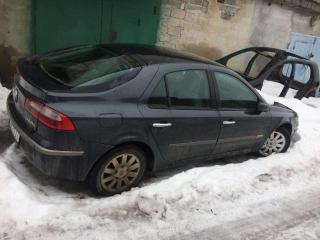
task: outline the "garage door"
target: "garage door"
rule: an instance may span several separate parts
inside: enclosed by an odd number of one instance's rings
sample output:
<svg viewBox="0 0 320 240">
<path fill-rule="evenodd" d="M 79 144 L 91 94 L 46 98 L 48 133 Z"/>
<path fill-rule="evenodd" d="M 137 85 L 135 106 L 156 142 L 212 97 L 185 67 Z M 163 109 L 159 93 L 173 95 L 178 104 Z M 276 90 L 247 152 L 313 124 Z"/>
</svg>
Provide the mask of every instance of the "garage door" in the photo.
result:
<svg viewBox="0 0 320 240">
<path fill-rule="evenodd" d="M 290 35 L 288 47 L 288 51 L 289 51 L 296 54 L 311 60 L 319 64 L 320 67 L 320 37 L 294 32 L 293 31 Z M 299 81 L 305 83 L 310 77 L 310 69 L 307 67 L 303 65 L 299 65 L 296 67 L 295 78 Z M 316 92 L 316 96 L 320 98 L 320 87 Z"/>
<path fill-rule="evenodd" d="M 82 44 L 109 43 L 136 43 L 153 44 L 156 42 L 158 23 L 160 0 L 141 0 L 137 1 L 123 0 L 54 0 L 33 0 L 33 19 L 32 42 L 33 52 L 38 53 L 48 51 L 48 50 Z"/>
</svg>

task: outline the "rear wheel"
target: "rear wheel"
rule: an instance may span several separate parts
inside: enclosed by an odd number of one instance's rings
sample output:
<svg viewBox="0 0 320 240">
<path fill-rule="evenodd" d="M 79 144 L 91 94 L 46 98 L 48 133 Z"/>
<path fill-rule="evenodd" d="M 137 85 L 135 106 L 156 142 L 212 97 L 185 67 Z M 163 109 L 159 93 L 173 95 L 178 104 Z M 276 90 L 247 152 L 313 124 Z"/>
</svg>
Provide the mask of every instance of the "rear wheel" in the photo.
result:
<svg viewBox="0 0 320 240">
<path fill-rule="evenodd" d="M 92 172 L 89 180 L 91 186 L 95 192 L 99 194 L 108 196 L 130 190 L 133 187 L 138 185 L 142 179 L 145 171 L 146 165 L 146 160 L 144 152 L 138 148 L 131 146 L 126 146 L 115 150 L 111 152 L 104 157 L 100 161 L 94 168 Z"/>
<path fill-rule="evenodd" d="M 262 146 L 259 150 L 259 154 L 263 156 L 268 156 L 274 153 L 277 153 L 286 152 L 290 145 L 291 137 L 291 136 L 287 129 L 283 128 L 279 128 L 271 133 L 269 137 Z"/>
</svg>

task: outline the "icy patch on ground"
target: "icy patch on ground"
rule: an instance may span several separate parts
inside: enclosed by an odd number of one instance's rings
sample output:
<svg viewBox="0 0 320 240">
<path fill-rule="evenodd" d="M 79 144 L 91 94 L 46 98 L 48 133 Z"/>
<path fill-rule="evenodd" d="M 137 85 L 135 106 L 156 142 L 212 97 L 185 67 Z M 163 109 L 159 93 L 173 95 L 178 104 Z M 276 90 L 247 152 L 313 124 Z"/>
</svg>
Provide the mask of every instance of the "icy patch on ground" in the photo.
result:
<svg viewBox="0 0 320 240">
<path fill-rule="evenodd" d="M 141 186 L 123 194 L 105 198 L 95 198 L 80 185 L 48 178 L 39 173 L 25 161 L 22 153 L 13 146 L 0 156 L 0 239 L 143 239 L 155 239 L 172 237 L 178 234 L 186 234 L 199 231 L 232 220 L 249 216 L 253 214 L 250 205 L 254 204 L 258 206 L 261 201 L 270 201 L 280 196 L 290 197 L 295 195 L 297 191 L 320 184 L 320 150 L 319 146 L 320 132 L 320 99 L 312 98 L 303 100 L 278 98 L 262 93 L 268 102 L 277 101 L 286 105 L 296 111 L 299 115 L 300 124 L 298 133 L 300 137 L 295 139 L 287 153 L 273 155 L 265 158 L 249 159 L 247 161 L 218 165 L 213 164 L 194 168 L 166 175 L 160 178 L 146 179 Z M 269 204 L 260 212 L 277 207 L 275 203 Z M 3 99 L 0 106 L 4 105 Z"/>
</svg>

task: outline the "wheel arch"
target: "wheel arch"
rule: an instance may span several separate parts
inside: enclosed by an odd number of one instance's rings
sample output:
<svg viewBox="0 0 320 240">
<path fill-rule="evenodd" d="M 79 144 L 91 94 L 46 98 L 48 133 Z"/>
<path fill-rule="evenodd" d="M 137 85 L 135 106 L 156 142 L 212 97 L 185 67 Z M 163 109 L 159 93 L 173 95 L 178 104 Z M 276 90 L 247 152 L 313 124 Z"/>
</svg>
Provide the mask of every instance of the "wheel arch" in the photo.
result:
<svg viewBox="0 0 320 240">
<path fill-rule="evenodd" d="M 99 157 L 97 158 L 88 171 L 86 175 L 86 179 L 87 179 L 94 168 L 99 162 L 102 158 L 109 154 L 110 152 L 115 150 L 116 149 L 127 146 L 133 146 L 138 148 L 144 152 L 146 156 L 146 165 L 147 171 L 153 171 L 155 166 L 155 154 L 152 148 L 147 144 L 141 141 L 128 141 L 126 142 L 122 142 L 116 145 L 109 149 Z"/>
<path fill-rule="evenodd" d="M 146 162 L 147 166 L 146 166 L 148 171 L 152 171 L 154 167 L 154 161 L 155 159 L 154 152 L 151 147 L 147 144 L 143 142 L 139 141 L 127 141 L 129 142 L 124 142 L 117 145 L 113 148 L 109 150 L 106 154 L 112 150 L 114 150 L 114 149 L 126 146 L 134 146 L 140 149 L 146 154 L 146 158 L 147 160 Z"/>
<path fill-rule="evenodd" d="M 286 122 L 281 124 L 280 124 L 278 128 L 283 128 L 289 131 L 290 135 L 292 132 L 292 124 L 290 122 Z"/>
<path fill-rule="evenodd" d="M 292 125 L 290 122 L 282 122 L 278 125 L 274 126 L 273 130 L 269 133 L 271 134 L 274 131 L 276 131 L 280 129 L 285 130 L 283 129 L 287 130 L 285 131 L 288 138 L 286 142 L 285 143 L 284 150 L 280 152 L 285 152 L 288 148 L 290 145 L 292 133 L 293 126 Z M 266 140 L 265 139 L 263 143 L 259 145 L 258 151 L 260 155 L 264 156 L 268 156 L 268 155 L 272 153 L 270 153 L 266 155 L 260 152 L 260 149 L 264 144 Z"/>
</svg>

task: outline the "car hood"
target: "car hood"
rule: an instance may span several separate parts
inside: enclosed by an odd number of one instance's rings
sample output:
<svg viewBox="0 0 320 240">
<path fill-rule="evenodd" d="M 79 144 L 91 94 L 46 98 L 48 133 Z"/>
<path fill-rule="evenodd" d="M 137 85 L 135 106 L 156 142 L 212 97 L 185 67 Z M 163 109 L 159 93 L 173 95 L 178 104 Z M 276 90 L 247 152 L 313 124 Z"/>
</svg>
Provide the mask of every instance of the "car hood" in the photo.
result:
<svg viewBox="0 0 320 240">
<path fill-rule="evenodd" d="M 271 110 L 273 111 L 277 111 L 289 113 L 292 113 L 295 117 L 299 115 L 293 110 L 285 105 L 278 102 L 275 102 L 271 105 L 270 106 Z"/>
</svg>

